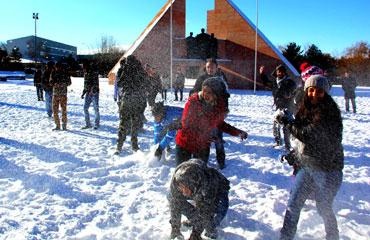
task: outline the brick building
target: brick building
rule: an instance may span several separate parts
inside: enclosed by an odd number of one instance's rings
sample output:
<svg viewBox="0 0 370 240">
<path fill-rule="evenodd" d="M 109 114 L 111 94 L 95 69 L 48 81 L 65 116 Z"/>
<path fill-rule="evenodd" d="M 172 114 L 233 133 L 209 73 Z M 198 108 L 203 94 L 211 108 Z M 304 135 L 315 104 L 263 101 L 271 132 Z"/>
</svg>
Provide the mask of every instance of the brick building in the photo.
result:
<svg viewBox="0 0 370 240">
<path fill-rule="evenodd" d="M 204 60 L 197 58 L 188 58 L 185 35 L 186 0 L 169 0 L 160 10 L 128 50 L 123 57 L 133 54 L 144 64 L 148 63 L 156 68 L 159 73 L 173 73 L 180 68 L 189 78 L 202 73 L 204 65 Z M 240 10 L 231 0 L 215 0 L 215 9 L 207 11 L 207 27 L 206 32 L 214 35 L 217 40 L 217 61 L 229 80 L 229 87 L 241 89 L 253 89 L 254 85 L 255 43 L 255 26 Z M 271 72 L 278 64 L 285 64 L 290 75 L 295 76 L 299 75 L 295 69 L 281 53 L 267 38 L 262 32 L 258 31 L 257 65 L 266 65 L 267 72 Z M 111 70 L 108 77 L 112 83 L 119 66 L 119 61 Z M 258 88 L 263 88 L 262 84 L 258 82 L 258 77 L 257 82 Z M 171 37 L 171 28 L 172 30 L 172 40 Z"/>
</svg>

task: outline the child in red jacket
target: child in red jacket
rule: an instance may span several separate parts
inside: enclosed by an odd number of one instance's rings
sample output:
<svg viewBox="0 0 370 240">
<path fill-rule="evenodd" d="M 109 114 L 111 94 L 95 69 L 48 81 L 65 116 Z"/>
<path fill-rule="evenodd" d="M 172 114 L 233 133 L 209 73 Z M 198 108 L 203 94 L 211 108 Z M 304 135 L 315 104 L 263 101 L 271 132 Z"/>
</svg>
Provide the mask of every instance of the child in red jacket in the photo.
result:
<svg viewBox="0 0 370 240">
<path fill-rule="evenodd" d="M 228 124 L 224 120 L 228 111 L 221 96 L 223 96 L 226 87 L 218 77 L 213 77 L 204 81 L 202 85 L 202 91 L 196 94 L 191 95 L 185 105 L 181 121 L 182 127 L 178 132 L 176 138 L 176 159 L 177 165 L 192 158 L 199 158 L 208 163 L 208 161 L 210 150 L 210 143 L 217 140 L 214 133 L 216 129 L 220 130 L 234 136 L 239 136 L 242 140 L 247 138 L 247 133 Z"/>
</svg>

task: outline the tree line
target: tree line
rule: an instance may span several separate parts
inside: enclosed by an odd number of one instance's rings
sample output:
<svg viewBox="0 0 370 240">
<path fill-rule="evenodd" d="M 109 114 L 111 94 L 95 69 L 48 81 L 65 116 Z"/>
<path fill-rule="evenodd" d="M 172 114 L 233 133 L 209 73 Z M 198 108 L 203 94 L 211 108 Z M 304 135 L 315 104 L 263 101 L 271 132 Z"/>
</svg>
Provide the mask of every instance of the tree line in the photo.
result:
<svg viewBox="0 0 370 240">
<path fill-rule="evenodd" d="M 298 72 L 300 72 L 299 67 L 301 63 L 306 61 L 313 65 L 317 66 L 328 72 L 334 81 L 334 83 L 339 83 L 339 78 L 343 75 L 345 71 L 351 72 L 351 75 L 356 78 L 359 85 L 366 86 L 370 86 L 370 46 L 368 42 L 364 41 L 360 41 L 345 49 L 342 57 L 336 58 L 327 53 L 323 53 L 317 46 L 313 44 L 308 47 L 306 51 L 305 51 L 298 45 L 294 42 L 292 42 L 280 48 L 284 56 L 288 59 Z"/>
<path fill-rule="evenodd" d="M 312 44 L 304 51 L 301 46 L 293 42 L 289 43 L 285 46 L 279 47 L 283 54 L 299 72 L 299 67 L 302 62 L 306 61 L 325 70 L 333 77 L 334 83 L 337 78 L 343 75 L 345 71 L 349 71 L 356 79 L 359 85 L 370 86 L 370 46 L 368 42 L 364 41 L 360 41 L 345 49 L 344 54 L 340 57 L 334 57 L 327 53 L 323 53 L 316 45 Z M 117 45 L 112 37 L 103 36 L 99 45 L 97 53 L 90 55 L 79 56 L 77 60 L 70 56 L 60 59 L 66 63 L 73 72 L 77 72 L 81 70 L 81 64 L 85 61 L 93 61 L 100 75 L 107 76 L 110 70 L 124 53 Z M 0 44 L 0 69 L 7 70 L 17 70 L 25 68 L 20 62 L 22 56 L 18 49 L 14 48 L 8 53 L 4 44 Z M 33 66 L 29 64 L 27 65 L 33 67 Z"/>
</svg>

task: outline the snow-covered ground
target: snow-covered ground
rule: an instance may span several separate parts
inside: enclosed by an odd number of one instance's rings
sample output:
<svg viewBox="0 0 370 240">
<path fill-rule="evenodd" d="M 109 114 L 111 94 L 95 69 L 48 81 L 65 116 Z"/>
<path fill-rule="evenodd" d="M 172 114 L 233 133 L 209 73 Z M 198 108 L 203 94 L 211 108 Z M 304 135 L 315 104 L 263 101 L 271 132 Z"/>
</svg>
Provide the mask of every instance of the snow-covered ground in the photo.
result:
<svg viewBox="0 0 370 240">
<path fill-rule="evenodd" d="M 103 239 L 131 240 L 136 239 L 168 239 L 170 231 L 168 203 L 166 197 L 172 172 L 175 166 L 174 155 L 169 156 L 166 161 L 154 161 L 149 154 L 152 144 L 153 119 L 148 109 L 145 114 L 148 121 L 139 136 L 139 144 L 142 151 L 132 154 L 129 142 L 125 143 L 123 153 L 118 157 L 112 157 L 115 147 L 118 122 L 117 106 L 112 97 L 113 87 L 101 78 L 100 110 L 101 114 L 101 129 L 80 130 L 84 126 L 83 101 L 80 97 L 83 85 L 83 78 L 73 78 L 68 97 L 68 131 L 53 132 L 54 124 L 44 111 L 44 102 L 37 101 L 35 89 L 31 80 L 0 82 L 0 239 L 82 239 L 86 240 Z M 232 90 L 228 122 L 249 132 L 249 138 L 242 143 L 238 138 L 225 135 L 226 144 L 227 166 L 222 172 L 231 181 L 230 208 L 221 226 L 220 238 L 230 240 L 277 239 L 282 223 L 290 187 L 293 181 L 291 167 L 278 160 L 282 150 L 272 148 L 272 93 L 263 91 L 254 94 L 250 91 Z M 344 125 L 343 143 L 345 151 L 344 181 L 335 201 L 334 208 L 339 224 L 341 239 L 370 239 L 370 88 L 358 87 L 357 92 L 358 114 L 342 112 Z M 296 239 L 325 239 L 324 226 L 313 201 L 308 201 L 302 211 Z M 340 86 L 333 86 L 332 94 L 342 110 L 344 103 Z M 214 147 L 209 165 L 216 167 Z M 169 99 L 168 104 L 182 106 L 185 102 L 175 102 Z M 90 114 L 95 116 L 91 107 Z M 190 234 L 189 229 L 184 236 Z"/>
</svg>

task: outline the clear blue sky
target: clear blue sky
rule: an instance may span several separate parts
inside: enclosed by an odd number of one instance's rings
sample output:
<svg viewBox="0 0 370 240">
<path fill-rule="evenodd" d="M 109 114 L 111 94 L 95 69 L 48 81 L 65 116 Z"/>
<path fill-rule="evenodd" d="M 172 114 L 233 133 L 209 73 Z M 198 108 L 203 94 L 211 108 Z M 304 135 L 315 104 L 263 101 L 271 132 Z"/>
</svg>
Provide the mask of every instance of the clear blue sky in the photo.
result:
<svg viewBox="0 0 370 240">
<path fill-rule="evenodd" d="M 131 45 L 161 7 L 165 4 L 166 0 L 0 0 L 1 11 L 0 18 L 0 42 L 30 35 L 34 35 L 34 21 L 31 16 L 33 12 L 39 12 L 39 19 L 37 23 L 37 36 L 77 46 L 78 51 L 97 49 L 102 36 L 111 36 L 120 45 Z M 365 41 L 370 42 L 370 0 L 312 0 L 308 1 L 286 0 L 258 0 L 259 28 L 272 43 L 277 46 L 284 46 L 290 42 L 295 42 L 304 49 L 310 44 L 315 44 L 325 53 L 329 53 L 335 56 L 340 56 L 346 48 L 359 41 Z M 214 8 L 214 0 L 187 0 L 187 35 L 191 30 L 196 34 L 200 32 L 200 28 L 206 27 L 206 11 Z M 232 0 L 254 24 L 256 21 L 256 0 Z"/>
</svg>

